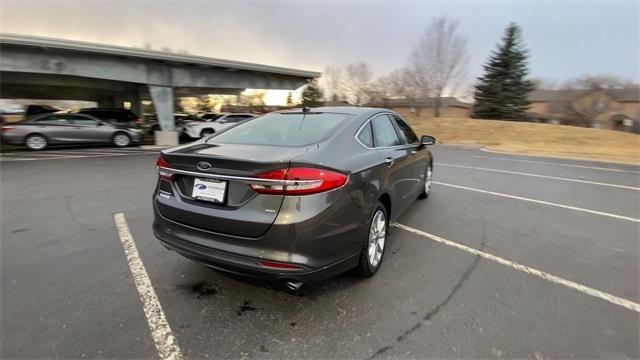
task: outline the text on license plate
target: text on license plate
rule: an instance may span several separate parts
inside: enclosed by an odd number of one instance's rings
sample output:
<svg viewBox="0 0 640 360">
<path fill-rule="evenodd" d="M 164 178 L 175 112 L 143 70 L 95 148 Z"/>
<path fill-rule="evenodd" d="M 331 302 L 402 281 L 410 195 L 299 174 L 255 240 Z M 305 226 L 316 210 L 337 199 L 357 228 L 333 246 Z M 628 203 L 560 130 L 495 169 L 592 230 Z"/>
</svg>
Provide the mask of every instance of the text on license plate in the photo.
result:
<svg viewBox="0 0 640 360">
<path fill-rule="evenodd" d="M 197 199 L 219 203 L 223 203 L 225 198 L 226 188 L 227 182 L 223 181 L 213 180 L 204 180 L 196 178 L 195 177 L 194 182 L 192 196 Z"/>
</svg>

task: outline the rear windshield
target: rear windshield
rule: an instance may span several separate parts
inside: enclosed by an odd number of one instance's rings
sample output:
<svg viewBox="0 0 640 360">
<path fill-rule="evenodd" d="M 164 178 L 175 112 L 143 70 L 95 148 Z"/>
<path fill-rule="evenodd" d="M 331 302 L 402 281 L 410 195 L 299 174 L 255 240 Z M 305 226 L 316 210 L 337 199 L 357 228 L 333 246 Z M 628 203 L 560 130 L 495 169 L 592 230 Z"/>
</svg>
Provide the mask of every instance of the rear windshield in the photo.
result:
<svg viewBox="0 0 640 360">
<path fill-rule="evenodd" d="M 301 146 L 319 142 L 329 135 L 331 131 L 352 115 L 331 113 L 272 113 L 240 124 L 211 138 L 208 143 L 252 144 L 259 145 Z"/>
</svg>

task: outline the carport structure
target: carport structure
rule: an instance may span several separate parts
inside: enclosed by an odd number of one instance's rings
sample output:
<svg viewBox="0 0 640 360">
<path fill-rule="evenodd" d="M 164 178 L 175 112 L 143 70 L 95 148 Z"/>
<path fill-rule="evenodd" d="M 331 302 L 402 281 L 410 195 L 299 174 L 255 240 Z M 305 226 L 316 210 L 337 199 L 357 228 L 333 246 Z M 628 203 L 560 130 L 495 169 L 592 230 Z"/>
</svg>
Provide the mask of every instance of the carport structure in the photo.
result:
<svg viewBox="0 0 640 360">
<path fill-rule="evenodd" d="M 204 94 L 238 94 L 248 88 L 290 90 L 298 88 L 321 74 L 317 72 L 221 59 L 135 48 L 41 37 L 10 34 L 0 34 L 0 97 L 5 98 L 96 101 L 101 107 L 122 107 L 126 101 L 131 103 L 131 109 L 142 116 L 142 100 L 152 100 L 162 131 L 156 134 L 156 143 L 171 145 L 177 142 L 174 118 L 174 98 Z"/>
</svg>

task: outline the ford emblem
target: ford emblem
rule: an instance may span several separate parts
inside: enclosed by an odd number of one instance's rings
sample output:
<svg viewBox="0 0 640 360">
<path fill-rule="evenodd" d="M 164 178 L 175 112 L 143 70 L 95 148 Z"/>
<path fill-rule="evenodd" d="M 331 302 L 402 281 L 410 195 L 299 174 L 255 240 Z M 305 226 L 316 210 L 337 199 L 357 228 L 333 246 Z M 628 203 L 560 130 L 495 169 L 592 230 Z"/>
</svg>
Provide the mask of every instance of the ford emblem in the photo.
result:
<svg viewBox="0 0 640 360">
<path fill-rule="evenodd" d="M 205 161 L 199 161 L 196 165 L 197 169 L 202 171 L 206 171 L 212 168 L 214 166 L 210 163 Z"/>
</svg>

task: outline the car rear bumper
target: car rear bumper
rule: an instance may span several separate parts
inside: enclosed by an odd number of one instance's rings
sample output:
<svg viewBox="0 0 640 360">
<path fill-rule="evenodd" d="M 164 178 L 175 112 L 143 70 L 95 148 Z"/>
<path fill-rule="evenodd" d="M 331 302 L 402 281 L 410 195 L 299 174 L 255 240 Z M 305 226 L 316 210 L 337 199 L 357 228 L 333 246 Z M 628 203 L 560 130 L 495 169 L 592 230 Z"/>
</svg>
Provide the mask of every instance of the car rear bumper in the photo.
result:
<svg viewBox="0 0 640 360">
<path fill-rule="evenodd" d="M 153 204 L 155 219 L 153 225 L 154 235 L 168 248 L 174 250 L 186 257 L 218 269 L 244 275 L 282 280 L 296 280 L 306 282 L 313 282 L 334 276 L 358 265 L 359 257 L 368 228 L 359 218 L 349 195 L 341 196 L 337 192 L 334 196 L 340 200 L 319 212 L 302 212 L 295 209 L 299 202 L 293 197 L 285 200 L 277 217 L 264 233 L 257 237 L 246 237 L 216 232 L 200 228 L 194 224 L 188 225 L 164 216 L 159 209 L 162 200 L 155 194 Z M 297 269 L 283 269 L 260 265 L 264 261 L 293 265 Z M 325 197 L 319 197 L 315 201 L 324 201 Z M 309 196 L 305 201 L 313 201 Z"/>
<path fill-rule="evenodd" d="M 2 133 L 1 138 L 2 142 L 6 144 L 14 144 L 12 145 L 22 144 L 24 141 L 24 136 L 21 134 Z"/>
<path fill-rule="evenodd" d="M 296 263 L 297 269 L 276 269 L 259 265 L 263 261 L 270 261 L 283 262 L 266 257 L 251 256 L 225 251 L 213 246 L 204 246 L 203 243 L 215 244 L 217 240 L 227 240 L 234 237 L 217 234 L 205 233 L 197 229 L 185 226 L 164 218 L 156 212 L 156 218 L 153 225 L 154 234 L 166 248 L 173 250 L 185 257 L 209 267 L 226 272 L 246 276 L 281 281 L 298 281 L 309 283 L 320 281 L 342 273 L 357 266 L 360 253 L 350 254 L 339 260 L 320 267 L 312 267 L 307 265 Z M 300 256 L 291 254 L 292 259 Z"/>
</svg>

